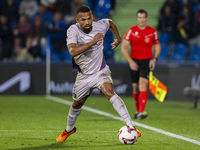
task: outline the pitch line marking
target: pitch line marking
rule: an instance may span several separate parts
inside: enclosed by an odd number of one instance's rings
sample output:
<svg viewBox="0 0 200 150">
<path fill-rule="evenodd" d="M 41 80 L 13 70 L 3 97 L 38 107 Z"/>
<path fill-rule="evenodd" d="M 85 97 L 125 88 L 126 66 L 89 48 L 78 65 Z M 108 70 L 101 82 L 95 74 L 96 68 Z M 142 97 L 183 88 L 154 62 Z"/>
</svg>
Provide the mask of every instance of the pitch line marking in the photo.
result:
<svg viewBox="0 0 200 150">
<path fill-rule="evenodd" d="M 194 143 L 195 144 L 200 145 L 200 141 L 199 141 L 185 137 L 179 135 L 166 131 L 153 127 L 140 123 L 133 121 L 133 124 L 141 127 L 144 128 L 160 133 L 166 135 L 179 139 L 190 142 L 190 143 Z M 105 116 L 110 117 L 110 118 L 122 121 L 124 120 L 120 117 L 118 117 L 109 113 L 99 110 L 85 106 L 83 106 L 82 109 L 90 112 Z M 46 96 L 46 99 L 56 102 L 67 105 L 70 105 L 71 107 L 72 102 L 56 97 L 52 96 Z"/>
<path fill-rule="evenodd" d="M 63 130 L 58 131 L 56 130 L 0 130 L 0 132 L 39 132 L 50 133 L 55 133 L 53 132 L 59 133 L 63 131 Z M 98 132 L 103 132 L 107 133 L 111 132 L 109 133 L 115 132 L 117 131 L 94 131 L 88 130 L 90 131 L 75 131 L 78 132 L 95 132 L 93 133 Z M 12 134 L 14 133 L 10 133 Z"/>
</svg>

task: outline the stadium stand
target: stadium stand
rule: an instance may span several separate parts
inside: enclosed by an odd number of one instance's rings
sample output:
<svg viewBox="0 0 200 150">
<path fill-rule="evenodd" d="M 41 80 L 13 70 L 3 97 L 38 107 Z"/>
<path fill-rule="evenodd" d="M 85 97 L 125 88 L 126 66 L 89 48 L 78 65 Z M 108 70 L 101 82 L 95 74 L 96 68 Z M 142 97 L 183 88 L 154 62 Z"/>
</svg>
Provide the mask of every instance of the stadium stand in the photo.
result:
<svg viewBox="0 0 200 150">
<path fill-rule="evenodd" d="M 200 62 L 200 45 L 195 45 L 194 48 L 193 48 L 188 60 L 188 61 L 193 62 Z"/>
<path fill-rule="evenodd" d="M 169 53 L 169 46 L 165 43 L 163 44 L 162 42 L 161 47 L 162 50 L 159 57 L 158 58 L 158 62 L 167 62 L 168 57 Z"/>
<path fill-rule="evenodd" d="M 160 42 L 162 46 L 162 50 L 161 55 L 158 60 L 165 62 L 194 62 L 200 62 L 200 56 L 198 48 L 196 50 L 197 45 L 193 48 L 188 40 L 197 39 L 200 34 L 200 11 L 199 7 L 200 1 L 196 0 L 189 1 L 177 0 L 142 0 L 138 1 L 134 0 L 70 0 L 55 0 L 50 6 L 46 6 L 42 4 L 42 0 L 31 0 L 33 3 L 38 2 L 38 8 L 36 12 L 30 19 L 29 23 L 33 24 L 34 17 L 39 14 L 44 20 L 43 21 L 47 28 L 52 22 L 54 13 L 58 12 L 60 7 L 65 8 L 63 5 L 67 5 L 65 12 L 63 8 L 60 12 L 62 15 L 62 19 L 66 24 L 67 28 L 74 22 L 75 10 L 79 5 L 85 4 L 90 6 L 96 18 L 100 19 L 105 17 L 113 19 L 119 29 L 121 36 L 123 36 L 129 27 L 136 25 L 137 23 L 135 16 L 137 11 L 141 8 L 147 9 L 149 18 L 148 25 L 158 29 L 159 33 Z M 1 18 L 9 13 L 8 20 L 12 22 L 6 26 L 11 26 L 13 31 L 19 23 L 20 13 L 20 5 L 27 0 L 9 0 L 13 2 L 12 5 L 8 5 L 8 0 L 0 0 L 0 14 Z M 110 49 L 109 45 L 113 38 L 113 36 L 107 33 L 105 43 L 105 51 L 106 59 L 112 61 L 121 62 L 126 61 L 124 57 L 122 57 L 120 46 L 114 50 Z M 166 7 L 166 6 L 170 6 L 173 14 L 175 14 L 176 22 L 176 26 L 172 25 L 169 30 L 169 23 L 163 28 L 159 23 Z M 0 42 L 0 61 L 11 62 L 15 60 L 14 58 L 16 55 L 16 45 L 17 47 L 16 41 L 21 39 L 20 35 L 17 36 L 11 35 L 14 38 L 9 41 L 13 41 L 14 44 L 10 54 L 5 57 L 1 57 L 3 51 L 2 48 L 5 45 Z M 188 47 L 186 52 L 184 53 L 186 47 L 182 46 L 183 50 L 175 50 L 177 43 L 180 43 L 180 41 L 176 41 L 172 34 L 174 31 L 171 27 L 174 27 L 180 35 L 178 36 L 184 39 Z M 57 57 L 57 55 L 64 55 L 62 54 L 58 54 L 56 50 L 55 57 L 52 57 L 52 61 L 53 60 L 59 61 L 59 59 L 66 60 L 70 59 L 69 54 L 64 53 L 65 58 Z M 32 47 L 26 45 L 26 40 L 24 43 L 25 48 L 29 51 L 30 47 L 33 52 L 34 40 L 29 34 L 27 38 L 28 39 L 32 38 Z M 185 21 L 184 25 L 178 28 L 177 26 L 177 22 L 181 17 Z M 41 38 L 37 40 L 39 45 L 37 47 L 41 47 L 40 39 L 44 36 L 37 36 Z M 48 11 L 48 17 L 43 14 L 46 11 Z M 165 14 L 165 24 L 166 20 L 170 20 Z M 189 33 L 185 32 L 183 29 L 189 29 Z M 43 46 L 41 49 L 42 53 L 44 53 Z M 191 51 L 190 56 L 186 55 Z M 3 37 L 0 33 L 0 39 Z M 16 12 L 18 8 L 18 15 Z M 103 11 L 106 14 L 102 14 Z M 44 21 L 46 17 L 47 21 Z M 37 28 L 36 32 L 39 30 Z M 41 61 L 45 59 L 42 58 Z M 197 44 L 198 42 L 194 43 Z"/>
<path fill-rule="evenodd" d="M 170 44 L 171 40 L 171 37 L 169 33 L 160 33 L 159 38 L 161 44 Z"/>
<path fill-rule="evenodd" d="M 171 61 L 174 62 L 184 62 L 185 60 L 186 54 L 188 50 L 188 46 L 182 43 L 175 43 L 175 45 L 173 49 L 173 52 L 171 57 Z"/>
</svg>

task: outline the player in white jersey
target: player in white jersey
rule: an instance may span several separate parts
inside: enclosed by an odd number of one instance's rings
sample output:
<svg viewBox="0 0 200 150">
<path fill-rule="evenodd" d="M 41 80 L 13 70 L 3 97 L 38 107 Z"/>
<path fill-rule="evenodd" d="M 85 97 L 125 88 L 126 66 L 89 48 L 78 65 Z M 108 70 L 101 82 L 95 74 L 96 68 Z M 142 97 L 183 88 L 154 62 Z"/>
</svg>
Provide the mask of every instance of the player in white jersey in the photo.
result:
<svg viewBox="0 0 200 150">
<path fill-rule="evenodd" d="M 73 134 L 76 130 L 75 123 L 77 118 L 81 111 L 81 107 L 82 107 L 86 100 L 90 95 L 93 89 L 98 88 L 106 97 L 112 104 L 115 109 L 123 119 L 126 124 L 133 127 L 133 124 L 130 116 L 122 99 L 114 92 L 113 87 L 110 69 L 106 64 L 103 52 L 103 40 L 106 33 L 109 28 L 117 39 L 111 44 L 113 49 L 119 45 L 121 41 L 121 37 L 116 26 L 112 20 L 108 19 L 104 19 L 97 21 L 98 22 L 93 21 L 93 16 L 91 11 L 89 7 L 84 5 L 77 9 L 77 19 L 76 17 L 77 24 L 71 25 L 67 31 L 67 44 L 70 55 L 73 57 L 73 71 L 78 71 L 75 83 L 73 89 L 73 102 L 68 114 L 68 117 L 66 129 L 57 137 L 56 142 L 64 142 L 69 135 Z M 142 134 L 136 129 L 139 138 Z"/>
</svg>

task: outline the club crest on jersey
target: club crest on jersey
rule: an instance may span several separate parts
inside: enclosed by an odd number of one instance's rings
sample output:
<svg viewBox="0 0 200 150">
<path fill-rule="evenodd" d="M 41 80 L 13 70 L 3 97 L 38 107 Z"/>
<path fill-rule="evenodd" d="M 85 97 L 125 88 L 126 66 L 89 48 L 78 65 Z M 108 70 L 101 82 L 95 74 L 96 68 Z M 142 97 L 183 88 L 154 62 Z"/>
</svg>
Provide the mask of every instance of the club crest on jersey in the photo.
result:
<svg viewBox="0 0 200 150">
<path fill-rule="evenodd" d="M 69 33 L 67 36 L 67 40 L 69 37 Z"/>
<path fill-rule="evenodd" d="M 145 42 L 148 43 L 150 42 L 150 38 L 147 36 L 145 36 Z"/>
</svg>

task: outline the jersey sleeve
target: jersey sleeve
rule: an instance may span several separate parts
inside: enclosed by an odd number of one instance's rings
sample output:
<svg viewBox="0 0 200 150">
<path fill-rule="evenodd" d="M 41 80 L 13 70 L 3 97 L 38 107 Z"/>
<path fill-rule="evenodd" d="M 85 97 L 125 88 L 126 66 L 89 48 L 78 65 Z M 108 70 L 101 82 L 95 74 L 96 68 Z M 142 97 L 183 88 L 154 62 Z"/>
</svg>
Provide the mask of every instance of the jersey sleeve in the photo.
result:
<svg viewBox="0 0 200 150">
<path fill-rule="evenodd" d="M 130 36 L 132 32 L 132 30 L 133 29 L 129 28 L 123 37 L 124 40 L 129 41 L 130 41 Z"/>
<path fill-rule="evenodd" d="M 71 25 L 67 31 L 67 37 L 66 42 L 67 40 L 67 45 L 71 44 L 72 43 L 78 44 L 77 43 L 77 37 L 78 33 L 76 32 L 77 30 L 76 26 L 72 25 L 72 27 Z"/>
<path fill-rule="evenodd" d="M 154 37 L 153 44 L 155 45 L 160 43 L 157 31 L 155 29 L 154 33 Z"/>
<path fill-rule="evenodd" d="M 106 33 L 109 28 L 110 25 L 109 20 L 111 19 L 102 19 L 97 22 L 101 23 L 105 28 L 104 34 L 105 33 Z"/>
</svg>

